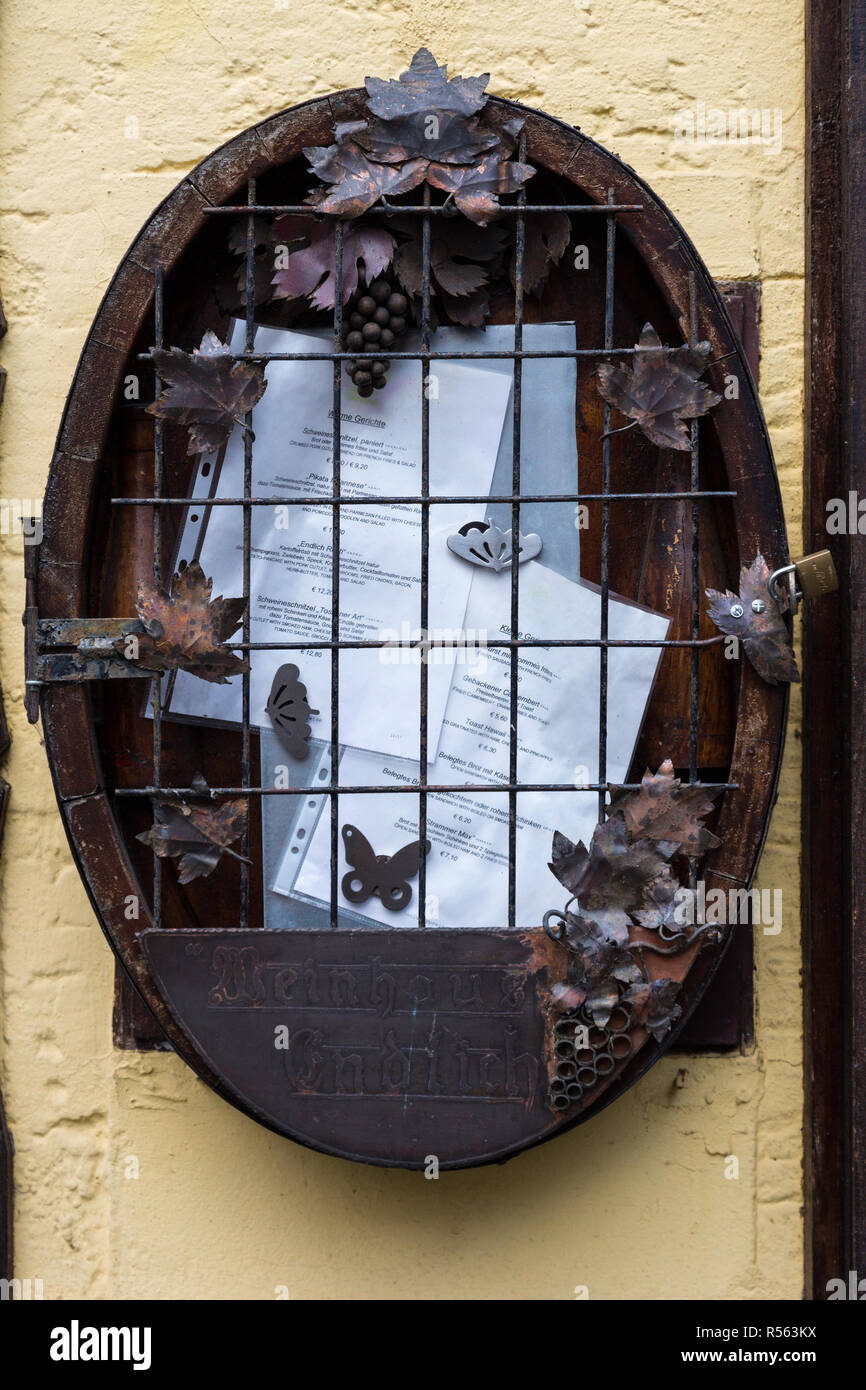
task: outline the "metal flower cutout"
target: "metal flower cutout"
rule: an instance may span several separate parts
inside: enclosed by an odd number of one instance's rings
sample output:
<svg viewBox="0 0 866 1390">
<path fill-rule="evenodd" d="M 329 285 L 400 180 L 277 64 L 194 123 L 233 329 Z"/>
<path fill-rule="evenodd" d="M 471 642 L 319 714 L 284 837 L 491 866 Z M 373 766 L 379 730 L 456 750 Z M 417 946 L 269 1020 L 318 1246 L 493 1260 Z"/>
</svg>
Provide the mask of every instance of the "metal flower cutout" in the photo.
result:
<svg viewBox="0 0 866 1390">
<path fill-rule="evenodd" d="M 722 633 L 738 637 L 742 642 L 746 655 L 759 676 L 769 684 L 799 682 L 800 677 L 790 638 L 779 604 L 768 589 L 770 571 L 764 557 L 759 554 L 750 566 L 741 568 L 739 596 L 729 591 L 706 590 L 707 597 L 712 601 L 707 613 Z"/>
<path fill-rule="evenodd" d="M 139 580 L 136 609 L 144 631 L 138 642 L 137 658 L 143 668 L 149 671 L 185 670 L 208 682 L 225 683 L 234 675 L 249 669 L 249 665 L 224 645 L 241 623 L 246 604 L 244 598 L 211 599 L 212 579 L 206 578 L 197 560 L 175 574 L 169 591 L 150 581 Z M 129 637 L 118 638 L 115 644 L 119 654 L 129 658 Z"/>
<path fill-rule="evenodd" d="M 314 174 L 330 187 L 315 192 L 310 199 L 317 210 L 341 216 L 357 217 L 384 196 L 408 192 L 425 182 L 451 195 L 457 208 L 481 226 L 497 215 L 500 195 L 516 192 L 534 172 L 532 166 L 511 160 L 522 120 L 510 120 L 499 130 L 481 125 L 477 114 L 488 100 L 484 91 L 490 76 L 448 79 L 446 67 L 438 65 L 429 50 L 419 49 L 409 68 L 397 81 L 366 78 L 368 119 L 336 125 L 334 145 L 304 150 Z"/>
<path fill-rule="evenodd" d="M 280 666 L 275 674 L 266 708 L 281 744 L 291 756 L 302 761 L 309 755 L 310 715 L 319 712 L 310 708 L 307 697 L 307 688 L 301 680 L 298 666 L 291 662 Z"/>
<path fill-rule="evenodd" d="M 502 531 L 493 522 L 468 522 L 455 534 L 447 538 L 447 546 L 454 554 L 473 564 L 499 572 L 511 568 L 513 549 L 512 530 Z M 537 556 L 542 551 L 542 539 L 535 533 L 521 534 L 518 539 L 518 564 L 522 563 Z"/>
<path fill-rule="evenodd" d="M 200 346 L 190 354 L 178 348 L 153 349 L 151 355 L 157 373 L 169 383 L 169 389 L 147 407 L 147 411 L 158 418 L 171 420 L 189 426 L 188 454 L 217 451 L 226 441 L 235 423 L 246 429 L 242 416 L 260 400 L 266 388 L 263 365 L 235 360 L 229 346 L 223 343 L 213 331 L 209 330 L 203 336 Z"/>
<path fill-rule="evenodd" d="M 622 428 L 629 429 L 638 426 L 648 439 L 662 448 L 689 450 L 691 442 L 685 421 L 702 416 L 722 399 L 698 378 L 706 367 L 710 351 L 709 343 L 701 343 L 694 347 L 684 346 L 672 352 L 666 350 L 652 325 L 646 323 L 636 347 L 632 366 L 601 363 L 597 370 L 598 388 L 602 396 L 610 405 L 631 418 L 632 424 Z"/>
</svg>

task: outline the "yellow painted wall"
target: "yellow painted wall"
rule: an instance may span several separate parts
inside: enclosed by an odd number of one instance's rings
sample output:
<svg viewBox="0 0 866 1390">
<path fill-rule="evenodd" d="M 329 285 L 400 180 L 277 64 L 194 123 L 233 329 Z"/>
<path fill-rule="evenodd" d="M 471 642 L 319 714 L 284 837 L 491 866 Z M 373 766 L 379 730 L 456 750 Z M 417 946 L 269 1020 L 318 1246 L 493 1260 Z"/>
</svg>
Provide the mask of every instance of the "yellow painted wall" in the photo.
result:
<svg viewBox="0 0 866 1390">
<path fill-rule="evenodd" d="M 272 1298 L 283 1285 L 291 1298 L 572 1298 L 578 1284 L 593 1298 L 777 1298 L 801 1292 L 801 1053 L 798 898 L 799 702 L 795 691 L 783 779 L 759 882 L 784 889 L 784 931 L 758 938 L 758 1047 L 749 1057 L 671 1057 L 591 1124 L 506 1166 L 439 1178 L 365 1168 L 310 1153 L 265 1132 L 220 1101 L 173 1055 L 114 1053 L 111 1044 L 112 962 L 69 856 L 38 731 L 25 724 L 22 704 L 22 539 L 0 536 L 0 669 L 15 742 L 5 770 L 14 790 L 0 869 L 0 984 L 3 993 L 0 1074 L 17 1147 L 16 1274 L 43 1280 L 45 1297 Z M 134 233 L 172 186 L 215 145 L 277 109 L 376 74 L 396 74 L 422 42 L 460 73 L 492 72 L 491 89 L 577 123 L 645 175 L 679 217 L 717 278 L 759 276 L 764 283 L 761 385 L 793 537 L 799 535 L 803 330 L 803 18 L 799 0 L 510 0 L 243 0 L 3 0 L 0 32 L 0 284 L 11 329 L 0 350 L 10 376 L 0 420 L 0 491 L 5 499 L 41 496 L 76 358 L 104 289 Z M 712 107 L 782 110 L 783 148 L 674 146 L 675 115 L 701 101 Z M 725 1155 L 739 1159 L 739 1179 L 725 1179 Z M 128 1156 L 137 1156 L 140 1177 L 127 1178 Z"/>
</svg>

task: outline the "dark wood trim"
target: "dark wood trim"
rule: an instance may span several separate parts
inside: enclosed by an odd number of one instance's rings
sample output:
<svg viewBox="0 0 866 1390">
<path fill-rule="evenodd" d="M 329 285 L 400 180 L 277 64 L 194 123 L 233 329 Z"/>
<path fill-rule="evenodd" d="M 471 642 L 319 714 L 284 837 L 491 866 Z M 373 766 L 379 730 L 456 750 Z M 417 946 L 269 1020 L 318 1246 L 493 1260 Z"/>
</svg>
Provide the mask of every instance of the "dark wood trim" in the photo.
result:
<svg viewBox="0 0 866 1390">
<path fill-rule="evenodd" d="M 857 596 L 865 591 L 866 558 L 861 537 L 827 536 L 827 499 L 866 494 L 866 398 L 862 387 L 866 345 L 866 246 L 862 233 L 866 185 L 866 0 L 845 0 L 838 5 L 812 0 L 807 8 L 807 402 L 804 520 L 804 549 L 832 548 L 840 579 L 839 597 L 808 606 L 804 615 L 804 855 L 806 1094 L 807 1295 L 825 1299 L 829 1280 L 866 1267 L 866 878 L 859 843 L 866 811 L 866 761 L 858 719 L 866 668 L 866 627 L 858 620 Z"/>
</svg>

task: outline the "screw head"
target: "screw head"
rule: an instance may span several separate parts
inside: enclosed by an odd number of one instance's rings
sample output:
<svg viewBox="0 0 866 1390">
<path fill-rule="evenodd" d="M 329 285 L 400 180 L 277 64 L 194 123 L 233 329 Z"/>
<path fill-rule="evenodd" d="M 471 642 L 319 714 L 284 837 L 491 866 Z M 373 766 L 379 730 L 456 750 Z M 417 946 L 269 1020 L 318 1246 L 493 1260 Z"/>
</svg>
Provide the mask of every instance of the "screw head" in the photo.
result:
<svg viewBox="0 0 866 1390">
<path fill-rule="evenodd" d="M 744 613 L 743 605 L 736 603 L 731 606 L 730 613 L 734 618 L 742 618 Z"/>
<path fill-rule="evenodd" d="M 751 605 L 753 612 L 759 614 L 765 611 L 766 604 L 762 599 L 756 598 Z"/>
</svg>

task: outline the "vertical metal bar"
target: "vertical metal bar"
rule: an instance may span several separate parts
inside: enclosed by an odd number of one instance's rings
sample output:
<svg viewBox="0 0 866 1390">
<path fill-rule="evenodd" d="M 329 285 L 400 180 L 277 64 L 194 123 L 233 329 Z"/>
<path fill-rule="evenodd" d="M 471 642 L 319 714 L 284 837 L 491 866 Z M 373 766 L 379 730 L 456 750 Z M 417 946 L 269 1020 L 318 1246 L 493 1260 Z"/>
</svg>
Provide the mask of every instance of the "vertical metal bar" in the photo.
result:
<svg viewBox="0 0 866 1390">
<path fill-rule="evenodd" d="M 420 930 L 426 929 L 426 856 L 423 851 L 427 836 L 428 720 L 428 672 L 426 639 L 428 635 L 429 609 L 429 503 L 430 487 L 429 464 L 429 379 L 430 357 L 421 356 L 421 568 L 420 623 L 422 641 L 420 667 L 419 798 L 419 838 L 422 848 L 420 859 L 418 893 L 418 922 Z M 422 353 L 428 353 L 430 348 L 430 275 L 431 218 L 429 214 L 422 217 L 422 275 L 421 336 Z M 430 187 L 425 183 L 423 195 L 425 208 L 430 208 Z"/>
<path fill-rule="evenodd" d="M 521 477 L 522 357 L 513 359 L 512 427 L 512 478 L 511 533 L 512 539 L 510 613 L 510 636 L 513 640 L 519 638 L 519 559 L 520 503 L 513 499 L 521 494 Z M 522 352 L 523 338 L 525 232 L 525 214 L 520 212 L 515 214 L 514 332 L 514 353 Z M 512 647 L 509 654 L 509 784 L 513 788 L 517 782 L 518 758 L 518 650 Z M 518 794 L 516 790 L 509 790 L 508 909 L 508 926 L 512 931 L 516 925 L 517 847 L 517 824 Z M 518 160 L 525 161 L 525 132 L 521 132 L 518 149 Z M 521 188 L 518 195 L 518 206 L 522 208 L 526 203 L 525 189 Z"/>
<path fill-rule="evenodd" d="M 332 521 L 332 547 L 331 640 L 333 644 L 331 651 L 331 721 L 330 754 L 332 788 L 339 785 L 339 759 L 340 593 L 340 532 L 341 452 L 342 361 L 336 359 L 333 363 Z M 339 804 L 337 790 L 330 791 L 331 840 L 330 873 L 330 927 L 335 930 L 338 925 Z M 343 275 L 343 222 L 338 220 L 334 226 L 335 288 L 333 349 L 336 354 L 342 350 Z"/>
<path fill-rule="evenodd" d="M 694 783 L 697 779 L 699 696 L 699 648 L 692 646 L 690 654 L 689 770 L 689 782 Z M 690 636 L 693 641 L 698 640 L 700 627 L 699 527 L 700 505 L 694 499 L 691 504 L 691 621 Z M 690 488 L 693 494 L 699 490 L 700 467 L 699 462 L 699 422 L 695 418 L 690 425 Z M 693 348 L 698 342 L 696 275 L 692 270 L 689 274 L 689 343 Z M 696 887 L 697 859 L 693 857 L 689 860 L 690 887 Z"/>
<path fill-rule="evenodd" d="M 158 788 L 161 784 L 162 738 L 162 721 L 163 707 L 161 678 L 152 680 L 151 702 L 153 717 L 153 770 L 152 785 Z M 164 340 L 164 274 L 162 265 L 156 264 L 154 271 L 154 347 L 161 350 Z M 161 497 L 164 477 L 164 421 L 158 417 L 154 421 L 154 497 Z M 157 586 L 162 585 L 162 507 L 158 506 L 154 509 L 153 528 L 154 578 Z M 158 928 L 162 926 L 163 860 L 154 855 L 153 878 L 153 924 Z M 163 389 L 160 375 L 155 370 L 154 383 L 154 399 L 158 400 Z"/>
<path fill-rule="evenodd" d="M 609 542 L 610 504 L 606 498 L 610 491 L 610 437 L 605 437 L 602 444 L 601 563 L 600 639 L 605 644 L 608 638 L 609 606 Z M 602 644 L 599 653 L 599 736 L 597 781 L 599 785 L 598 820 L 603 821 L 606 813 L 608 671 L 608 647 Z M 607 216 L 606 231 L 605 302 L 604 313 L 604 347 L 609 350 L 613 345 L 615 243 L 616 231 L 616 215 L 610 212 Z M 605 402 L 603 418 L 603 432 L 607 436 L 611 426 L 611 406 Z M 607 205 L 614 203 L 614 189 L 608 189 Z"/>
<path fill-rule="evenodd" d="M 249 643 L 251 626 L 250 606 L 251 600 L 250 568 L 251 564 L 252 476 L 253 452 L 252 409 L 245 415 L 243 498 L 243 559 L 242 590 L 244 601 L 243 640 Z M 255 242 L 254 215 L 251 210 L 247 216 L 245 279 L 245 351 L 253 352 L 255 334 L 254 315 L 254 260 Z M 250 786 L 251 740 L 250 731 L 250 671 L 242 673 L 242 787 Z M 245 928 L 249 926 L 250 865 L 243 861 L 240 866 L 240 927 Z M 245 858 L 249 857 L 251 801 L 247 797 L 245 825 L 241 851 Z M 252 177 L 247 184 L 247 206 L 254 207 L 256 200 L 256 180 Z"/>
</svg>

